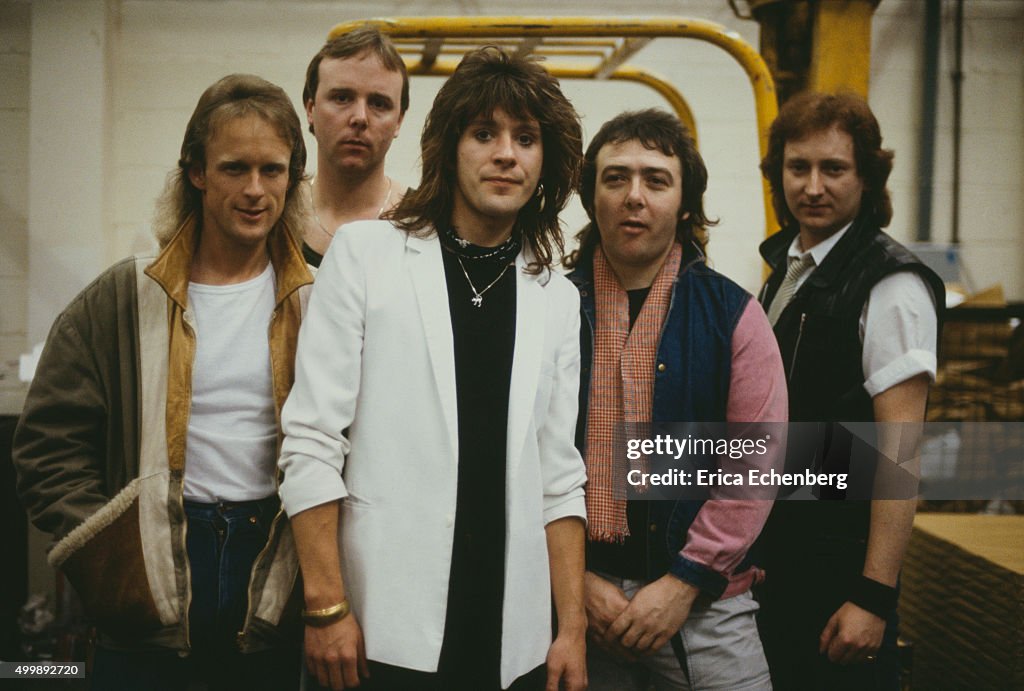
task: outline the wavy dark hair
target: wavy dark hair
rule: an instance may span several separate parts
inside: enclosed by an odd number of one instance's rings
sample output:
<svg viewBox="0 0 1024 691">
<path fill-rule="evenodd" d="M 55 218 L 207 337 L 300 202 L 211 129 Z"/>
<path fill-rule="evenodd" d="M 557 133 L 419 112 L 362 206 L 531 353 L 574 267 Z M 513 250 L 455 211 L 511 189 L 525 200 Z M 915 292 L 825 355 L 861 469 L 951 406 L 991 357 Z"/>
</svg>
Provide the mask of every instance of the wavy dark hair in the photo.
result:
<svg viewBox="0 0 1024 691">
<path fill-rule="evenodd" d="M 682 184 L 680 215 L 676 227 L 676 239 L 684 245 L 695 244 L 703 251 L 706 245 L 706 229 L 718 223 L 708 218 L 703 207 L 703 195 L 706 190 L 708 176 L 705 164 L 690 133 L 676 116 L 654 108 L 622 113 L 604 124 L 591 141 L 585 153 L 579 191 L 581 201 L 590 221 L 576 236 L 580 246 L 564 260 L 565 267 L 574 268 L 584 256 L 590 256 L 601 239 L 597 226 L 594 206 L 597 176 L 597 156 L 605 145 L 637 140 L 650 150 L 657 150 L 667 156 L 676 156 L 680 161 Z"/>
<path fill-rule="evenodd" d="M 892 211 L 891 197 L 886 185 L 893 166 L 894 151 L 883 148 L 879 124 L 867 103 L 859 96 L 850 93 L 830 94 L 811 92 L 803 92 L 787 101 L 781 108 L 777 117 L 770 129 L 768 151 L 759 167 L 772 188 L 772 202 L 777 216 L 787 227 L 797 223 L 786 202 L 783 183 L 784 149 L 787 142 L 801 139 L 834 126 L 852 137 L 857 173 L 865 185 L 859 214 L 882 229 L 891 221 Z"/>
<path fill-rule="evenodd" d="M 539 189 L 518 213 L 515 229 L 534 255 L 528 270 L 535 274 L 550 267 L 563 252 L 564 243 L 558 216 L 576 187 L 582 164 L 582 131 L 578 114 L 560 89 L 558 81 L 535 60 L 508 54 L 494 46 L 486 46 L 468 53 L 439 91 L 427 117 L 421 137 L 422 180 L 419 188 L 408 193 L 386 217 L 407 232 L 430 232 L 451 222 L 457 176 L 457 148 L 459 140 L 470 123 L 481 115 L 489 116 L 498 108 L 517 119 L 537 119 L 541 132 L 543 159 Z"/>
<path fill-rule="evenodd" d="M 366 53 L 374 55 L 379 59 L 386 70 L 400 73 L 402 77 L 402 86 L 400 100 L 400 113 L 404 115 L 409 105 L 409 79 L 406 65 L 391 40 L 377 28 L 371 25 L 365 25 L 329 40 L 324 44 L 311 60 L 307 68 L 302 96 L 303 104 L 314 101 L 319 83 L 319 66 L 324 59 L 343 59 L 360 56 Z M 313 125 L 309 124 L 309 131 L 313 134 Z"/>
<path fill-rule="evenodd" d="M 236 118 L 255 115 L 268 122 L 291 148 L 288 172 L 288 185 L 284 207 L 279 223 L 295 236 L 305 228 L 307 211 L 298 184 L 305 179 L 306 152 L 300 121 L 289 97 L 280 87 L 257 76 L 245 74 L 233 74 L 222 78 L 206 89 L 200 98 L 186 128 L 177 168 L 169 174 L 164 190 L 157 202 L 153 228 L 161 248 L 166 245 L 185 221 L 192 215 L 201 223 L 203 205 L 202 192 L 194 186 L 189 178 L 189 172 L 193 167 L 206 168 L 206 146 L 219 126 Z"/>
</svg>

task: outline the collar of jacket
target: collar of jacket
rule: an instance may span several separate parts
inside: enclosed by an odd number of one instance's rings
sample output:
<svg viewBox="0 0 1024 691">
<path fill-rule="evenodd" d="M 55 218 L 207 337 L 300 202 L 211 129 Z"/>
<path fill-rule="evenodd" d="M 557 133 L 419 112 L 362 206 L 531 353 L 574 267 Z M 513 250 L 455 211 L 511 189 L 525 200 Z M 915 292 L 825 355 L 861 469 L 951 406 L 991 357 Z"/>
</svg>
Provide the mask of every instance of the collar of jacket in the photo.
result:
<svg viewBox="0 0 1024 691">
<path fill-rule="evenodd" d="M 187 307 L 188 288 L 194 252 L 197 245 L 199 232 L 194 215 L 190 215 L 152 263 L 146 268 L 145 273 L 160 285 L 171 299 L 183 309 Z M 313 283 L 313 277 L 303 257 L 298 243 L 283 223 L 278 223 L 268 235 L 267 245 L 276 276 L 277 293 L 275 307 L 280 305 L 288 296 L 303 286 Z"/>
<path fill-rule="evenodd" d="M 812 271 L 806 282 L 819 287 L 825 287 L 841 278 L 839 269 L 851 259 L 858 249 L 862 249 L 881 231 L 873 225 L 862 215 L 857 218 L 849 229 L 827 255 L 819 270 Z M 782 229 L 762 242 L 759 247 L 759 252 L 774 275 L 785 270 L 789 248 L 798 233 L 797 228 L 791 226 Z"/>
</svg>

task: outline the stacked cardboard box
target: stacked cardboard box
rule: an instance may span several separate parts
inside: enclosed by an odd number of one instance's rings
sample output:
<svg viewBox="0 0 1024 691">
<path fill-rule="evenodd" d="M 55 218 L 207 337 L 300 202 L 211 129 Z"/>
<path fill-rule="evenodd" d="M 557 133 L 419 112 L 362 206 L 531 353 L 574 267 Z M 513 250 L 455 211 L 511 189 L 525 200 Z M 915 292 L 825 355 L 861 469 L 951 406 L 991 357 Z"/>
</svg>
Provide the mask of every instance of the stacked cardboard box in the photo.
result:
<svg viewBox="0 0 1024 691">
<path fill-rule="evenodd" d="M 953 514 L 918 514 L 904 565 L 900 609 L 902 636 L 914 644 L 912 688 L 916 690 L 957 689 L 1024 689 L 1024 516 L 1000 516 Z"/>
<path fill-rule="evenodd" d="M 934 421 L 1024 421 L 1024 366 L 1024 330 L 1013 316 L 1019 314 L 1019 305 L 1010 306 L 1006 302 L 1001 288 L 997 286 L 967 298 L 960 306 L 947 311 L 941 337 L 937 378 L 930 395 L 928 419 Z"/>
</svg>

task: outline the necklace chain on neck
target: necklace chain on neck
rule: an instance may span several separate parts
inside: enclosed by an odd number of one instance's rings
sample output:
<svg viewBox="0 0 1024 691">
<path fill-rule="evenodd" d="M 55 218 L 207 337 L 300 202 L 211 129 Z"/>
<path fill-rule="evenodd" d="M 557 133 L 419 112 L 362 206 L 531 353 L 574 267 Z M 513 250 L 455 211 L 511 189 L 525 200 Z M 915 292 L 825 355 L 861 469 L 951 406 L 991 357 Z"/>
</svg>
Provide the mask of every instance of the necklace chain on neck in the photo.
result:
<svg viewBox="0 0 1024 691">
<path fill-rule="evenodd" d="M 317 211 L 315 199 L 315 193 L 312 189 L 312 182 L 311 185 L 311 205 L 314 218 L 321 231 L 332 239 L 336 233 L 327 230 L 320 218 Z M 388 183 L 386 194 L 383 202 L 377 212 L 375 218 L 379 219 L 383 213 L 391 197 L 393 181 L 391 178 L 386 176 Z"/>
<path fill-rule="evenodd" d="M 482 290 L 478 291 L 472 281 L 463 263 L 461 256 L 456 255 L 456 258 L 474 296 L 470 300 L 474 307 L 482 307 L 483 295 L 499 281 L 504 275 L 512 264 L 507 262 L 495 279 Z"/>
<path fill-rule="evenodd" d="M 513 234 L 497 246 L 490 247 L 477 245 L 472 242 L 461 237 L 454 225 L 448 225 L 438 232 L 442 239 L 442 247 L 452 253 L 472 262 L 478 261 L 497 264 L 504 263 L 512 259 L 519 253 L 520 241 L 518 237 Z"/>
</svg>

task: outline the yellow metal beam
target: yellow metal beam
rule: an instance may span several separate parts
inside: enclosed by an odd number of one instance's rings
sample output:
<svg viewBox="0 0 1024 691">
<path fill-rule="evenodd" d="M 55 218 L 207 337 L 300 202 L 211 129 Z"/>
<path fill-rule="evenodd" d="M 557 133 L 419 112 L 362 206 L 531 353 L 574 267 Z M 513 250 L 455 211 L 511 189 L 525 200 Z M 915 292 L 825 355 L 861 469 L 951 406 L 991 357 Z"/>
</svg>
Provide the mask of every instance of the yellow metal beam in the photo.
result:
<svg viewBox="0 0 1024 691">
<path fill-rule="evenodd" d="M 629 38 L 625 40 L 616 49 L 603 63 L 594 74 L 594 79 L 607 79 L 618 67 L 622 65 L 631 57 L 650 42 L 651 38 L 647 37 L 640 38 Z"/>
<path fill-rule="evenodd" d="M 543 39 L 543 37 L 532 37 L 522 41 L 516 50 L 515 55 L 520 57 L 528 55 L 532 52 L 536 51 Z"/>
<path fill-rule="evenodd" d="M 811 90 L 832 93 L 849 91 L 868 99 L 871 50 L 871 22 L 877 0 L 818 0 L 814 8 L 812 58 L 808 85 Z"/>
<path fill-rule="evenodd" d="M 375 25 L 383 32 L 397 39 L 439 39 L 461 43 L 467 40 L 508 44 L 510 38 L 520 40 L 541 37 L 549 50 L 557 43 L 563 49 L 567 43 L 558 43 L 555 39 L 580 39 L 592 52 L 595 39 L 648 39 L 667 37 L 696 39 L 718 46 L 735 59 L 747 75 L 754 93 L 759 151 L 762 158 L 766 154 L 769 128 L 778 112 L 773 79 L 761 56 L 735 33 L 716 23 L 679 17 L 538 17 L 503 16 L 499 17 L 418 17 L 386 18 L 349 22 L 337 25 L 328 33 L 331 39 L 365 24 Z M 664 95 L 678 112 L 682 121 L 696 134 L 692 113 L 681 96 L 667 81 L 653 75 L 643 76 L 628 65 L 622 65 L 606 76 L 610 79 L 626 79 L 647 84 Z M 557 76 L 572 77 L 571 72 L 579 72 L 579 78 L 594 78 L 603 61 L 599 61 L 590 69 L 551 61 L 544 66 Z M 779 228 L 772 206 L 768 182 L 762 180 L 767 235 L 773 233 Z M 439 59 L 431 65 L 429 60 L 410 61 L 410 72 L 418 74 L 448 74 L 439 70 L 445 60 Z"/>
<path fill-rule="evenodd" d="M 693 137 L 695 144 L 699 146 L 699 137 L 695 118 L 689 104 L 682 95 L 671 83 L 649 71 L 632 66 L 625 65 L 621 67 L 609 76 L 609 79 L 630 81 L 644 84 L 653 89 L 663 96 L 675 110 L 681 121 L 687 128 Z"/>
<path fill-rule="evenodd" d="M 624 65 L 608 76 L 608 80 L 629 81 L 643 84 L 656 91 L 665 98 L 694 138 L 695 143 L 699 145 L 699 139 L 695 117 L 687 101 L 670 82 L 651 72 L 635 66 Z M 410 74 L 442 77 L 452 75 L 460 60 L 441 59 L 428 66 L 419 62 L 406 60 L 407 68 Z M 551 74 L 560 79 L 591 79 L 594 71 L 592 67 L 561 64 L 546 66 Z"/>
</svg>

